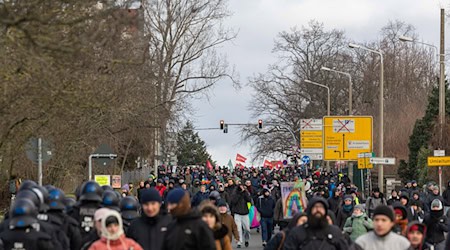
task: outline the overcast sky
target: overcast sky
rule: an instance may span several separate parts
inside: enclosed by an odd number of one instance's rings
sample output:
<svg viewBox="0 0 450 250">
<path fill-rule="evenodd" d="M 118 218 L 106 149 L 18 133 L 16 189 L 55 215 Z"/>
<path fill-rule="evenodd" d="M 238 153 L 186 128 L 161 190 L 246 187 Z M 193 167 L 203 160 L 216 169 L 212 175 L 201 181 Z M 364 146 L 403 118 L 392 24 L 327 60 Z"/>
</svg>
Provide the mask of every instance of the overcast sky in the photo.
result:
<svg viewBox="0 0 450 250">
<path fill-rule="evenodd" d="M 323 23 L 327 30 L 335 28 L 345 31 L 347 37 L 357 42 L 374 41 L 378 39 L 380 29 L 390 20 L 399 20 L 414 25 L 422 40 L 439 46 L 439 21 L 440 7 L 450 6 L 450 1 L 426 0 L 230 0 L 229 9 L 233 14 L 226 22 L 227 27 L 232 27 L 239 31 L 238 36 L 233 43 L 220 48 L 220 52 L 226 54 L 231 65 L 235 65 L 244 87 L 238 91 L 233 88 L 229 80 L 224 80 L 214 87 L 209 102 L 204 99 L 194 101 L 193 105 L 195 109 L 193 120 L 196 127 L 218 127 L 221 119 L 229 123 L 243 123 L 250 122 L 257 123 L 257 119 L 252 119 L 248 107 L 250 101 L 253 94 L 252 89 L 247 86 L 248 78 L 257 73 L 262 73 L 266 71 L 268 65 L 275 62 L 275 56 L 271 53 L 275 37 L 279 32 L 287 30 L 295 26 L 306 26 L 309 20 L 314 19 Z M 202 139 L 206 141 L 209 153 L 219 164 L 224 165 L 230 159 L 234 162 L 236 153 L 240 153 L 250 159 L 251 145 L 239 145 L 240 137 L 239 128 L 230 126 L 228 135 L 217 130 L 199 132 Z M 446 21 L 447 33 L 450 32 Z"/>
</svg>

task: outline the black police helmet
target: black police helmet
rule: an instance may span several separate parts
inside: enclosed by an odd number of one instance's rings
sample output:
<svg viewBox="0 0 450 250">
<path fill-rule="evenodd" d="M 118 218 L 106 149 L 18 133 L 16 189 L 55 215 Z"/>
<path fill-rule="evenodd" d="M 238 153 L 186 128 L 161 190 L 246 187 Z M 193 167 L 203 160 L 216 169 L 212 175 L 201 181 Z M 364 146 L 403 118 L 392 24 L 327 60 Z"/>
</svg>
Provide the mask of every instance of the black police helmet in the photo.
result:
<svg viewBox="0 0 450 250">
<path fill-rule="evenodd" d="M 123 218 L 126 219 L 130 220 L 138 217 L 139 216 L 138 212 L 139 208 L 139 203 L 136 198 L 135 198 L 131 196 L 126 196 L 128 197 L 124 197 L 120 202 L 120 211 Z"/>
<path fill-rule="evenodd" d="M 12 205 L 10 209 L 10 218 L 11 218 L 9 222 L 10 227 L 15 228 L 24 228 L 28 227 L 37 222 L 37 214 L 38 212 L 36 206 L 29 200 L 25 199 L 21 198 L 23 199 L 16 199 L 14 203 Z"/>
<path fill-rule="evenodd" d="M 65 197 L 63 201 L 65 205 L 65 209 L 66 213 L 69 213 L 73 211 L 73 208 L 77 202 L 76 201 L 76 200 L 70 197 Z"/>
<path fill-rule="evenodd" d="M 38 208 L 40 212 L 46 212 L 49 208 L 48 203 L 49 205 L 49 192 L 44 187 L 40 186 L 37 186 L 31 189 L 31 190 L 37 194 L 41 200 L 40 200 L 41 202 L 40 206 Z"/>
<path fill-rule="evenodd" d="M 66 207 L 64 203 L 65 195 L 63 191 L 59 189 L 55 188 L 49 190 L 49 209 L 52 210 L 57 210 L 61 211 L 65 210 Z"/>
<path fill-rule="evenodd" d="M 49 190 L 56 189 L 56 187 L 52 185 L 48 184 L 50 185 L 45 185 L 44 188 L 49 192 L 51 191 Z"/>
<path fill-rule="evenodd" d="M 23 199 L 28 200 L 33 203 L 36 209 L 37 208 L 39 207 L 41 203 L 40 199 L 36 193 L 31 190 L 29 190 L 25 189 L 18 192 L 16 196 L 16 199 Z"/>
<path fill-rule="evenodd" d="M 101 186 L 102 190 L 105 191 L 114 191 L 114 190 L 111 186 L 107 185 L 105 185 Z"/>
<path fill-rule="evenodd" d="M 102 200 L 102 195 L 103 191 L 97 182 L 93 181 L 87 181 L 82 184 L 80 194 L 79 200 L 83 202 L 84 201 L 88 201 L 101 202 Z"/>
<path fill-rule="evenodd" d="M 39 185 L 35 182 L 31 180 L 24 180 L 21 184 L 19 188 L 19 192 L 21 190 L 30 189 Z"/>
<path fill-rule="evenodd" d="M 119 209 L 119 204 L 120 200 L 117 196 L 114 191 L 110 191 L 108 190 L 103 193 L 101 205 L 104 207 L 112 209 L 117 211 L 121 211 Z"/>
</svg>

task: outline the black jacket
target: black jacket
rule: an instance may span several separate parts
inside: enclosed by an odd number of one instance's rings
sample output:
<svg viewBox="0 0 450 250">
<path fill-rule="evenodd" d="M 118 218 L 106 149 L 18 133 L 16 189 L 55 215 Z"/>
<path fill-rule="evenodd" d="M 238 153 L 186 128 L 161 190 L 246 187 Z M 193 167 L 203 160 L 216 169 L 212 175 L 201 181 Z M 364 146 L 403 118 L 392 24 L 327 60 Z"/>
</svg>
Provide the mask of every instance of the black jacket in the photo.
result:
<svg viewBox="0 0 450 250">
<path fill-rule="evenodd" d="M 338 211 L 336 218 L 336 222 L 335 224 L 342 230 L 346 222 L 347 218 L 351 217 L 351 216 L 353 212 L 353 207 L 350 211 L 346 212 L 342 206 Z"/>
<path fill-rule="evenodd" d="M 333 211 L 334 214 L 337 214 L 339 209 L 341 206 L 342 202 L 343 202 L 341 197 L 339 196 L 337 197 L 336 196 L 328 198 L 329 210 Z"/>
<path fill-rule="evenodd" d="M 274 214 L 275 202 L 273 198 L 269 195 L 269 197 L 259 197 L 255 205 L 260 214 L 262 218 L 273 218 Z"/>
<path fill-rule="evenodd" d="M 231 200 L 231 205 L 232 213 L 234 214 L 245 215 L 249 214 L 249 210 L 247 204 L 249 202 L 252 200 L 249 193 L 246 191 L 242 191 L 238 188 L 237 187 L 233 194 Z"/>
<path fill-rule="evenodd" d="M 48 216 L 49 216 L 51 221 L 59 220 L 62 221 L 62 226 L 61 230 L 66 234 L 69 240 L 70 248 L 72 250 L 79 250 L 81 247 L 81 241 L 82 241 L 80 232 L 77 221 L 76 221 L 71 217 L 65 214 L 61 211 L 53 211 L 53 210 L 48 212 Z"/>
<path fill-rule="evenodd" d="M 163 246 L 165 234 L 167 234 L 168 226 L 172 220 L 169 215 L 162 215 L 162 214 L 152 218 L 148 217 L 144 214 L 142 216 L 132 221 L 130 226 L 127 231 L 127 237 L 134 239 L 138 243 L 142 246 L 144 250 L 151 249 L 160 250 Z"/>
<path fill-rule="evenodd" d="M 343 235 L 341 230 L 337 227 L 333 225 L 328 225 L 324 228 L 320 229 L 314 229 L 308 226 L 308 224 L 304 224 L 304 225 L 296 227 L 291 230 L 284 243 L 283 250 L 295 250 L 299 249 L 306 250 L 345 250 L 349 249 L 347 242 Z"/>
<path fill-rule="evenodd" d="M 163 250 L 196 250 L 200 249 L 205 250 L 215 250 L 216 248 L 212 230 L 208 227 L 206 223 L 202 220 L 200 212 L 196 210 L 192 210 L 187 214 L 176 218 L 169 224 L 167 233 L 165 234 Z"/>
<path fill-rule="evenodd" d="M 78 204 L 73 207 L 73 212 L 71 215 L 78 223 L 82 239 L 88 236 L 90 232 L 94 230 L 94 215 L 96 210 L 100 208 L 100 203 L 96 202 L 86 202 L 88 203 Z"/>
<path fill-rule="evenodd" d="M 442 209 L 440 214 L 436 214 L 431 211 L 430 214 L 427 214 L 424 219 L 423 223 L 427 226 L 427 231 L 426 240 L 427 242 L 432 244 L 439 243 L 445 240 L 444 233 L 444 232 L 448 232 L 447 219 L 447 217 L 443 215 L 443 211 Z"/>
<path fill-rule="evenodd" d="M 32 250 L 42 250 L 55 249 L 52 243 L 51 238 L 48 234 L 31 229 L 31 230 L 27 232 L 23 230 L 7 230 L 1 233 L 0 238 L 2 242 L 0 244 L 0 248 L 6 250 L 16 249 L 19 245 L 21 249 Z"/>
</svg>

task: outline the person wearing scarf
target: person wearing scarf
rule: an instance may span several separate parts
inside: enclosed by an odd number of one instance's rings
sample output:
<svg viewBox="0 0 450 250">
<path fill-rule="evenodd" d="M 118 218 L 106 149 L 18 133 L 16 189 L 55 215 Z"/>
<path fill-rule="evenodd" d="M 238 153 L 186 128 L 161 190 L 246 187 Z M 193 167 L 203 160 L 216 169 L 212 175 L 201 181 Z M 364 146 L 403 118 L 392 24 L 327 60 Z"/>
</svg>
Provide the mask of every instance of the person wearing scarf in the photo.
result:
<svg viewBox="0 0 450 250">
<path fill-rule="evenodd" d="M 344 226 L 346 222 L 347 218 L 351 217 L 351 216 L 353 212 L 354 205 L 353 204 L 353 197 L 350 195 L 345 195 L 344 197 L 344 201 L 342 207 L 338 209 L 337 217 L 336 220 L 336 224 L 339 228 L 343 229 Z"/>
<path fill-rule="evenodd" d="M 407 225 L 408 225 L 407 211 L 405 207 L 399 203 L 395 203 L 393 207 L 394 208 L 395 220 L 395 225 L 393 231 L 398 234 L 405 236 L 406 236 Z"/>
<path fill-rule="evenodd" d="M 125 237 L 123 229 L 122 219 L 120 214 L 113 210 L 108 210 L 104 215 L 101 221 L 101 239 L 93 243 L 89 249 L 90 250 L 144 250 L 141 246 L 133 240 Z"/>
</svg>

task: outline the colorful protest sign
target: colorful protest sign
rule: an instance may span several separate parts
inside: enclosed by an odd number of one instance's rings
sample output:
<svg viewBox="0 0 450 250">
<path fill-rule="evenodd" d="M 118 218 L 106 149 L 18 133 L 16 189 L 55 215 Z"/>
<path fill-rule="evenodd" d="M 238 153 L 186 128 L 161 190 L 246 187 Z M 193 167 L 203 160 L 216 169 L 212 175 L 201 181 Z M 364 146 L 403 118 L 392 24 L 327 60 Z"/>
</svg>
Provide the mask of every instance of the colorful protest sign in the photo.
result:
<svg viewBox="0 0 450 250">
<path fill-rule="evenodd" d="M 111 183 L 112 188 L 115 188 L 120 189 L 121 187 L 121 176 L 119 175 L 113 175 L 112 178 L 112 185 Z"/>
<path fill-rule="evenodd" d="M 305 193 L 303 181 L 301 180 L 295 182 L 281 182 L 282 205 L 283 211 L 283 216 L 285 219 L 289 219 L 293 217 L 297 213 L 302 213 L 306 209 L 307 203 L 306 195 Z"/>
</svg>

